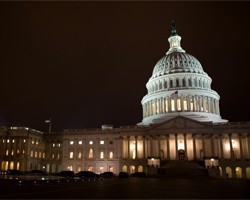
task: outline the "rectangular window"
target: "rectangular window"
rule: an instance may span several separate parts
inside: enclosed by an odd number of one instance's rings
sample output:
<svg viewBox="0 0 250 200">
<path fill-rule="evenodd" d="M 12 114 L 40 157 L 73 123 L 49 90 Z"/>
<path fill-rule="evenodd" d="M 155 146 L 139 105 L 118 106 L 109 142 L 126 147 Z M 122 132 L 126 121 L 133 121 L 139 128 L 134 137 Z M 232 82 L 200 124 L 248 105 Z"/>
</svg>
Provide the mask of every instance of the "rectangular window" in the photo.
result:
<svg viewBox="0 0 250 200">
<path fill-rule="evenodd" d="M 104 157 L 104 152 L 102 150 L 100 153 L 100 158 L 103 159 Z"/>
<path fill-rule="evenodd" d="M 55 147 L 55 143 L 54 142 L 52 146 Z"/>
<path fill-rule="evenodd" d="M 11 153 L 12 157 L 14 154 L 14 150 L 12 150 Z"/>
<path fill-rule="evenodd" d="M 177 110 L 180 111 L 181 111 L 181 101 L 179 97 L 177 100 Z"/>
<path fill-rule="evenodd" d="M 6 151 L 6 155 L 7 157 L 9 153 L 7 149 Z"/>
<path fill-rule="evenodd" d="M 109 158 L 112 159 L 113 159 L 113 152 L 111 150 L 109 153 Z"/>
<path fill-rule="evenodd" d="M 175 111 L 175 100 L 173 98 L 171 101 L 171 111 Z"/>
<path fill-rule="evenodd" d="M 77 142 L 80 144 L 78 145 L 82 145 L 82 141 Z"/>
<path fill-rule="evenodd" d="M 53 160 L 55 156 L 56 155 L 52 154 L 52 158 Z"/>
<path fill-rule="evenodd" d="M 166 98 L 165 103 L 165 112 L 168 112 L 168 100 Z"/>
<path fill-rule="evenodd" d="M 187 100 L 185 98 L 183 101 L 183 105 L 184 111 L 187 111 Z"/>
<path fill-rule="evenodd" d="M 33 152 L 32 150 L 30 156 L 33 157 Z"/>
<path fill-rule="evenodd" d="M 43 157 L 45 160 L 45 153 L 43 153 Z"/>
<path fill-rule="evenodd" d="M 58 154 L 57 157 L 58 161 L 60 158 L 60 154 Z"/>
<path fill-rule="evenodd" d="M 73 158 L 73 152 L 70 152 L 70 158 Z"/>
<path fill-rule="evenodd" d="M 37 157 L 37 150 L 35 153 L 35 157 Z"/>
<path fill-rule="evenodd" d="M 103 145 L 104 143 L 103 139 L 102 141 L 101 139 L 100 144 Z"/>
<path fill-rule="evenodd" d="M 80 151 L 78 154 L 78 157 L 80 160 L 82 155 Z"/>
<path fill-rule="evenodd" d="M 70 145 L 73 145 L 74 143 L 74 141 L 70 141 Z"/>
<path fill-rule="evenodd" d="M 41 152 L 39 152 L 39 158 L 43 157 L 42 156 Z"/>
</svg>

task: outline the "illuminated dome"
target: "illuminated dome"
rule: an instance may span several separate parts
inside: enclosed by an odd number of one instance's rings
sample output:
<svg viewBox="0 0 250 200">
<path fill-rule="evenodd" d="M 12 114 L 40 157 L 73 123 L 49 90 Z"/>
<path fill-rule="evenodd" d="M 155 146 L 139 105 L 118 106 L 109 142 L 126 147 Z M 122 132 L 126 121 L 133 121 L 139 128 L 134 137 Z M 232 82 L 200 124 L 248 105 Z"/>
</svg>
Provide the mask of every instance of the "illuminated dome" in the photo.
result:
<svg viewBox="0 0 250 200">
<path fill-rule="evenodd" d="M 193 56 L 185 52 L 180 45 L 181 37 L 177 34 L 175 24 L 172 22 L 172 33 L 168 40 L 170 44 L 170 47 L 165 56 L 158 61 L 155 66 L 151 77 L 147 83 L 146 86 L 148 94 L 142 98 L 143 114 L 143 121 L 137 125 L 148 125 L 156 123 L 160 123 L 168 119 L 178 116 L 182 116 L 201 121 L 216 123 L 224 123 L 228 121 L 221 118 L 219 108 L 219 101 L 220 97 L 217 92 L 211 89 L 212 80 L 203 69 L 201 63 Z"/>
</svg>

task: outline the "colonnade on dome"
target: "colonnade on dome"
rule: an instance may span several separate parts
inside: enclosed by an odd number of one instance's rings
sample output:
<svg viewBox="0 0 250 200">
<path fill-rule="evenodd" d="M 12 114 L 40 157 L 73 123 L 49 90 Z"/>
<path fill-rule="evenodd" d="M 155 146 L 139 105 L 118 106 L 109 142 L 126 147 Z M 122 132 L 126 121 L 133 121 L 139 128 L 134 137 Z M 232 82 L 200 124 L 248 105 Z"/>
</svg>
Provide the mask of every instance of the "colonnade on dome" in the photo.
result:
<svg viewBox="0 0 250 200">
<path fill-rule="evenodd" d="M 220 115 L 219 106 L 219 102 L 217 99 L 207 96 L 193 95 L 187 95 L 189 96 L 171 97 L 172 96 L 156 98 L 149 101 L 143 104 L 143 118 L 144 118 L 155 115 L 168 113 L 175 112 L 202 112 L 211 113 L 215 114 Z"/>
</svg>

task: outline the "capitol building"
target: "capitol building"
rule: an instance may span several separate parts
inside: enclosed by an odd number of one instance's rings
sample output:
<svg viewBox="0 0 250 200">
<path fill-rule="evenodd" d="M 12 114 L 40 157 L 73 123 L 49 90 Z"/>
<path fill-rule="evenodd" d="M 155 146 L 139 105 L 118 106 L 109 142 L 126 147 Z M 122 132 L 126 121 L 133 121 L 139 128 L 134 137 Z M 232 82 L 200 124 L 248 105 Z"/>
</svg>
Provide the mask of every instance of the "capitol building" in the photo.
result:
<svg viewBox="0 0 250 200">
<path fill-rule="evenodd" d="M 143 113 L 142 121 L 135 125 L 115 128 L 111 125 L 107 125 L 94 129 L 68 129 L 61 132 L 46 133 L 26 127 L 14 127 L 0 126 L 0 164 L 1 170 L 16 169 L 23 171 L 29 171 L 35 169 L 43 170 L 49 173 L 54 173 L 64 170 L 71 170 L 75 172 L 87 170 L 99 173 L 110 171 L 116 174 L 122 171 L 130 173 L 139 172 L 145 172 L 149 175 L 168 175 L 175 171 L 198 171 L 206 171 L 209 175 L 217 177 L 250 179 L 250 122 L 230 122 L 220 116 L 220 95 L 211 88 L 212 79 L 204 70 L 200 62 L 193 56 L 187 53 L 181 46 L 181 37 L 177 33 L 175 25 L 173 22 L 169 39 L 170 47 L 166 53 L 155 65 L 151 76 L 146 84 L 147 93 L 141 100 Z"/>
</svg>

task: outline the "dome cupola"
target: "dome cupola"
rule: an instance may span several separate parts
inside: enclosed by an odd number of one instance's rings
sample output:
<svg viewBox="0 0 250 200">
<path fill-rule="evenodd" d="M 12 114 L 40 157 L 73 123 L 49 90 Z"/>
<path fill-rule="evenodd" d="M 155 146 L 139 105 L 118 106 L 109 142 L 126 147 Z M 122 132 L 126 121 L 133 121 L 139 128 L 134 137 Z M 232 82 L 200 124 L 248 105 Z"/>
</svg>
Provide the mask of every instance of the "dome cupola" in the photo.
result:
<svg viewBox="0 0 250 200">
<path fill-rule="evenodd" d="M 201 63 L 193 56 L 185 52 L 182 48 L 180 43 L 182 38 L 177 34 L 175 22 L 172 22 L 171 27 L 171 35 L 168 39 L 170 47 L 165 56 L 158 61 L 154 67 L 152 75 L 146 85 L 148 94 L 144 96 L 141 102 L 143 109 L 143 121 L 137 125 L 149 126 L 150 124 L 159 123 L 171 118 L 178 116 L 182 116 L 194 119 L 199 121 L 203 121 L 217 123 L 224 123 L 228 121 L 220 118 L 219 101 L 220 97 L 217 92 L 211 89 L 212 80 L 203 69 Z"/>
</svg>

